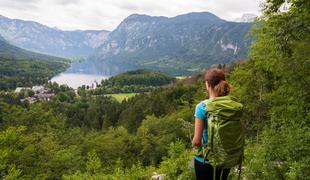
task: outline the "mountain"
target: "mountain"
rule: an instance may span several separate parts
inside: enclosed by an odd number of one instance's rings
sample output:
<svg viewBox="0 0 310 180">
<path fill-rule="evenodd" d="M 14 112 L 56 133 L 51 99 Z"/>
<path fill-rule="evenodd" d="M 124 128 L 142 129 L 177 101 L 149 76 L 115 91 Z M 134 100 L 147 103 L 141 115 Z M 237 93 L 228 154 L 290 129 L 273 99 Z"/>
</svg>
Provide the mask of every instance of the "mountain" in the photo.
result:
<svg viewBox="0 0 310 180">
<path fill-rule="evenodd" d="M 68 64 L 69 62 L 69 60 L 62 58 L 56 57 L 38 53 L 32 52 L 15 46 L 9 43 L 0 35 L 0 57 L 4 58 L 19 59 L 28 59 L 44 61 L 49 61 L 62 62 Z"/>
<path fill-rule="evenodd" d="M 56 56 L 74 58 L 85 57 L 92 53 L 94 49 L 100 46 L 105 39 L 109 33 L 109 31 L 101 30 L 92 30 L 82 31 L 78 30 L 74 31 L 63 31 L 56 28 L 51 28 L 36 22 L 31 21 L 27 21 L 16 19 L 10 19 L 4 16 L 0 16 L 0 34 L 10 43 L 23 48 L 33 51 Z"/>
<path fill-rule="evenodd" d="M 233 21 L 237 22 L 253 22 L 256 17 L 257 17 L 257 15 L 248 13 L 244 14 L 243 14 L 241 18 L 238 18 Z"/>
<path fill-rule="evenodd" d="M 63 31 L 55 28 L 51 28 L 35 22 L 7 18 L 0 15 L 0 34 L 8 41 L 13 44 L 29 50 L 64 57 L 89 57 L 87 61 L 95 64 L 92 67 L 100 68 L 109 66 L 114 68 L 108 68 L 108 72 L 118 73 L 129 69 L 144 68 L 150 68 L 162 70 L 175 73 L 200 70 L 213 64 L 227 63 L 235 59 L 242 59 L 247 57 L 247 48 L 251 41 L 245 37 L 249 30 L 251 23 L 245 23 L 231 22 L 223 20 L 211 13 L 205 12 L 199 12 L 180 15 L 175 17 L 152 16 L 137 14 L 133 14 L 124 19 L 113 32 L 92 30 L 86 31 Z"/>
<path fill-rule="evenodd" d="M 110 32 L 107 38 L 91 57 L 98 62 L 109 62 L 121 64 L 129 64 L 138 65 L 144 67 L 195 70 L 202 69 L 213 64 L 226 63 L 236 59 L 246 58 L 247 54 L 247 47 L 251 41 L 245 41 L 245 35 L 248 33 L 251 23 L 245 23 L 229 22 L 221 19 L 213 14 L 205 12 L 199 13 L 190 13 L 170 18 L 166 17 L 160 17 L 136 14 L 131 15 L 122 21 L 118 27 L 114 31 Z"/>
</svg>

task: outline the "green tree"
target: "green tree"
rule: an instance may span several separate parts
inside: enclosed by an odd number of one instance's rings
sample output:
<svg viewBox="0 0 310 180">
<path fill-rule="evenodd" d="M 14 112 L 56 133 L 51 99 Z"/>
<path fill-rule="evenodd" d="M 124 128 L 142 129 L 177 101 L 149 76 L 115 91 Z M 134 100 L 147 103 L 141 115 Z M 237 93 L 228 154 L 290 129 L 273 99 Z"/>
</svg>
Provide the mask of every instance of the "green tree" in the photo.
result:
<svg viewBox="0 0 310 180">
<path fill-rule="evenodd" d="M 251 51 L 249 55 L 250 59 L 237 67 L 233 72 L 231 80 L 234 85 L 236 90 L 235 94 L 240 97 L 245 105 L 245 111 L 250 113 L 245 113 L 245 122 L 251 125 L 248 129 L 253 130 L 257 129 L 256 141 L 249 141 L 245 159 L 247 168 L 245 174 L 249 179 L 304 179 L 310 175 L 309 168 L 310 160 L 307 154 L 310 149 L 307 145 L 310 139 L 309 128 L 309 124 L 310 116 L 309 112 L 310 92 L 308 87 L 310 87 L 310 63 L 309 59 L 310 55 L 309 49 L 310 35 L 309 29 L 310 23 L 310 2 L 301 0 L 267 0 L 263 10 L 264 14 L 259 21 L 255 23 L 252 29 L 252 33 L 255 41 L 251 47 Z M 290 8 L 285 11 L 281 9 L 287 2 Z"/>
<path fill-rule="evenodd" d="M 88 173 L 91 174 L 95 174 L 100 172 L 101 166 L 102 166 L 101 161 L 97 154 L 95 150 L 90 151 L 87 155 L 87 161 L 86 168 Z"/>
</svg>

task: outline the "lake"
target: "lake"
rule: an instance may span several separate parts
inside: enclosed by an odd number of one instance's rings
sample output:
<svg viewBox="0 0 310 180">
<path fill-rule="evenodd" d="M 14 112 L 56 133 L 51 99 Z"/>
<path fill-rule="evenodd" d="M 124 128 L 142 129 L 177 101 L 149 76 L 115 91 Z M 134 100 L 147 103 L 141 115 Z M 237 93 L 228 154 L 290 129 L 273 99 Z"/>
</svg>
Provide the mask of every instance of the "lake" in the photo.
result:
<svg viewBox="0 0 310 180">
<path fill-rule="evenodd" d="M 96 81 L 99 85 L 100 84 L 102 80 L 109 78 L 109 76 L 93 74 L 74 73 L 69 73 L 65 72 L 55 76 L 51 79 L 51 82 L 55 82 L 59 84 L 59 85 L 63 85 L 65 84 L 74 89 L 76 89 L 81 86 L 84 85 L 89 86 L 91 87 Z"/>
<path fill-rule="evenodd" d="M 50 82 L 55 82 L 59 84 L 65 84 L 74 89 L 76 89 L 82 85 L 91 86 L 96 81 L 99 85 L 103 79 L 106 79 L 114 75 L 130 70 L 142 68 L 146 68 L 144 67 L 135 65 L 131 65 L 123 63 L 119 64 L 111 63 L 112 62 L 99 61 L 87 59 L 80 62 L 76 62 L 71 64 L 69 68 L 64 72 L 52 78 Z M 182 70 L 175 70 L 166 68 L 158 69 L 155 70 L 161 70 L 164 72 L 169 72 L 173 74 Z"/>
</svg>

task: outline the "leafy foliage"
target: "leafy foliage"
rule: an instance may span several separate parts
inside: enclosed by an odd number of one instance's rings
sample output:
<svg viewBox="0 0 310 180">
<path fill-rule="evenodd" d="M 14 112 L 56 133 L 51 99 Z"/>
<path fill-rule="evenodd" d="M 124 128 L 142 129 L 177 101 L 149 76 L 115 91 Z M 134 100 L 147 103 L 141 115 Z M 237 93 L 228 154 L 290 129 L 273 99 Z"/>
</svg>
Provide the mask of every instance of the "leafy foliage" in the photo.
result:
<svg viewBox="0 0 310 180">
<path fill-rule="evenodd" d="M 0 93 L 0 131 L 2 135 L 0 151 L 2 163 L 0 171 L 2 177 L 12 175 L 27 178 L 51 179 L 68 178 L 80 178 L 84 179 L 100 177 L 115 178 L 123 178 L 150 177 L 158 165 L 163 161 L 163 157 L 168 155 L 169 144 L 180 139 L 189 147 L 188 130 L 184 125 L 185 122 L 189 123 L 192 115 L 194 96 L 200 96 L 198 85 L 178 85 L 174 87 L 162 88 L 147 94 L 142 94 L 120 103 L 105 95 L 95 96 L 87 94 L 83 96 L 77 96 L 72 89 L 52 83 L 48 85 L 56 95 L 50 102 L 39 102 L 31 105 L 18 102 L 20 97 L 12 93 Z M 190 158 L 190 154 L 184 154 L 183 159 Z"/>
<path fill-rule="evenodd" d="M 13 59 L 5 58 L 0 56 L 0 90 L 4 90 L 13 89 L 17 87 L 17 86 L 22 87 L 29 87 L 46 83 L 50 78 L 59 73 L 63 71 L 67 66 L 65 63 L 59 62 L 47 61 L 27 59 Z"/>
</svg>

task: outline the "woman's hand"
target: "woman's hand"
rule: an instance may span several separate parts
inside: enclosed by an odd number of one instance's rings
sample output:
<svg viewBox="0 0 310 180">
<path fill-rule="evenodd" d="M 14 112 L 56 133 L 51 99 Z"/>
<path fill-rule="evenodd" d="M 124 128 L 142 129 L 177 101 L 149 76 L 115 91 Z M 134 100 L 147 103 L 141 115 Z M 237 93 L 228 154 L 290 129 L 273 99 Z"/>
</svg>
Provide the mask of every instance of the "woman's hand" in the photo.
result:
<svg viewBox="0 0 310 180">
<path fill-rule="evenodd" d="M 194 137 L 192 141 L 192 146 L 194 147 L 198 147 L 202 146 L 202 136 L 204 125 L 204 121 L 202 119 L 196 118 L 195 119 L 195 128 Z"/>
<path fill-rule="evenodd" d="M 202 146 L 202 142 L 200 138 L 200 140 L 196 138 L 195 137 L 192 141 L 192 146 L 194 147 L 198 147 Z"/>
</svg>

